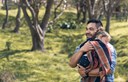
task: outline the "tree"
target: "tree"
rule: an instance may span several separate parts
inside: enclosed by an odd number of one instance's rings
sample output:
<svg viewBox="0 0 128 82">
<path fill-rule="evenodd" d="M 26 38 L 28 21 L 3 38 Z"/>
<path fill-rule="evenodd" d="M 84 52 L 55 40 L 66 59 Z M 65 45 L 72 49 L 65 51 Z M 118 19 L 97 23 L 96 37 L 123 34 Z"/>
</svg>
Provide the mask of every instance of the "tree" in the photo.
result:
<svg viewBox="0 0 128 82">
<path fill-rule="evenodd" d="M 53 24 L 55 23 L 58 18 L 59 20 L 59 17 L 63 14 L 65 9 L 66 9 L 67 5 L 67 0 L 62 0 L 59 2 L 56 0 L 54 0 L 54 7 L 55 5 L 54 12 L 54 18 L 51 22 L 50 20 L 50 23 Z M 56 12 L 59 11 L 61 12 Z M 59 10 L 59 8 L 60 8 L 60 9 Z"/>
<path fill-rule="evenodd" d="M 83 16 L 83 21 L 86 22 L 86 14 L 88 13 L 89 20 L 90 19 L 94 18 L 98 19 L 101 15 L 103 11 L 102 0 L 79 0 L 74 3 L 76 3 L 77 11 L 77 19 L 78 21 L 82 12 Z"/>
<path fill-rule="evenodd" d="M 29 0 L 29 3 L 28 0 L 20 0 L 22 10 L 24 14 L 24 16 L 30 29 L 31 34 L 32 38 L 32 45 L 33 43 L 31 51 L 32 49 L 32 51 L 35 50 L 39 50 L 44 51 L 44 40 L 46 29 L 48 22 L 48 21 L 50 17 L 50 12 L 52 7 L 53 1 L 54 0 L 47 0 L 47 3 L 45 12 L 41 22 L 41 25 L 38 20 L 38 15 L 40 3 L 40 0 Z M 27 11 L 27 9 L 31 12 L 31 16 L 30 17 Z M 31 17 L 32 15 L 32 19 Z"/>
<path fill-rule="evenodd" d="M 122 0 L 119 6 L 121 7 L 120 9 L 121 11 L 121 15 L 122 13 L 121 19 L 126 21 L 127 23 L 128 19 L 128 0 Z"/>
<path fill-rule="evenodd" d="M 5 0 L 5 6 L 4 4 L 6 11 L 6 17 L 5 17 L 3 25 L 2 24 L 2 29 L 5 29 L 5 27 L 8 22 L 8 0 Z"/>
<path fill-rule="evenodd" d="M 21 20 L 20 22 L 21 10 L 21 8 L 20 3 L 17 3 L 18 9 L 16 17 L 16 24 L 15 22 L 16 26 L 13 31 L 14 32 L 18 33 L 19 32 L 20 24 Z"/>
<path fill-rule="evenodd" d="M 78 22 L 81 22 L 80 17 L 81 19 L 81 13 L 83 17 L 82 19 L 82 22 L 85 23 L 86 21 L 86 16 L 87 12 L 86 14 L 87 10 L 87 5 L 86 0 L 79 0 L 77 1 L 76 2 L 77 15 L 77 18 Z"/>
<path fill-rule="evenodd" d="M 105 30 L 106 31 L 109 33 L 110 25 L 110 21 L 112 13 L 112 10 L 113 12 L 116 7 L 117 5 L 118 7 L 118 5 L 120 1 L 121 0 L 103 0 L 103 5 L 106 19 L 106 23 Z"/>
</svg>

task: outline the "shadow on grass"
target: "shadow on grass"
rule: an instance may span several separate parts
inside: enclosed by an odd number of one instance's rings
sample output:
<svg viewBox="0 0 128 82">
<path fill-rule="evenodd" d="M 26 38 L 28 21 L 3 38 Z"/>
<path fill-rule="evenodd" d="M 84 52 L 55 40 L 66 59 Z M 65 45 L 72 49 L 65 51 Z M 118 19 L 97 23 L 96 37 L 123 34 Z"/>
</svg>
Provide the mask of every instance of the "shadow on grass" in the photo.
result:
<svg viewBox="0 0 128 82">
<path fill-rule="evenodd" d="M 124 35 L 116 37 L 112 37 L 113 39 L 111 41 L 112 45 L 113 44 L 117 51 L 118 55 L 117 56 L 119 57 L 128 56 L 128 51 L 126 50 L 128 47 L 128 34 L 127 34 L 125 35 Z"/>
<path fill-rule="evenodd" d="M 30 52 L 32 50 L 9 50 L 3 49 L 5 50 L 0 51 L 0 59 L 3 58 L 7 58 L 7 60 L 9 60 L 9 56 L 14 55 L 17 53 L 26 52 Z"/>
<path fill-rule="evenodd" d="M 11 16 L 8 16 L 9 20 L 8 18 L 8 22 L 6 26 L 6 27 L 10 27 L 15 25 L 15 17 Z M 5 16 L 6 15 L 1 14 L 0 15 L 0 24 L 1 28 L 4 22 Z"/>
<path fill-rule="evenodd" d="M 127 79 L 128 75 L 128 71 L 127 73 L 128 69 L 128 60 L 124 60 L 124 62 L 120 64 L 117 64 L 116 68 L 115 72 L 116 70 L 115 74 L 115 78 L 120 77 L 118 76 L 123 76 L 121 77 L 125 78 L 126 82 L 128 82 L 128 77 Z M 123 63 L 124 63 L 124 64 L 123 65 Z"/>
</svg>

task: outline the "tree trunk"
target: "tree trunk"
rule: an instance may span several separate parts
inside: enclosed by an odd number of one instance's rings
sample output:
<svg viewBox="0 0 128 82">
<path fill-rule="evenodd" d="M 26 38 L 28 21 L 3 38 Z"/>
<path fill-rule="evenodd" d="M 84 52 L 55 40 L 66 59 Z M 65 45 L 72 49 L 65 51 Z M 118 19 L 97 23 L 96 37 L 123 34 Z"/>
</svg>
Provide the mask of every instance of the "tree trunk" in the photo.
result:
<svg viewBox="0 0 128 82">
<path fill-rule="evenodd" d="M 42 30 L 46 31 L 46 26 L 47 28 L 48 21 L 50 17 L 51 11 L 50 13 L 52 6 L 52 5 L 54 1 L 55 0 L 47 0 L 47 4 L 45 13 L 40 26 L 41 26 Z"/>
<path fill-rule="evenodd" d="M 83 12 L 82 10 L 83 17 L 82 22 L 85 23 L 86 21 L 86 16 L 87 12 L 86 14 L 87 7 Z"/>
<path fill-rule="evenodd" d="M 30 18 L 29 18 L 28 14 L 25 8 L 22 8 L 23 10 L 24 15 L 30 29 L 31 35 L 32 36 L 32 49 L 31 50 L 34 51 L 34 50 L 40 50 L 40 51 L 43 51 L 44 50 L 44 33 L 41 28 L 36 19 L 35 19 L 36 22 L 33 23 L 30 21 Z M 34 19 L 33 20 L 34 20 Z"/>
<path fill-rule="evenodd" d="M 49 24 L 54 25 L 57 19 L 59 19 L 59 17 L 63 14 L 65 9 L 66 9 L 67 5 L 65 4 L 68 2 L 64 2 L 67 0 L 61 0 L 58 5 L 54 8 L 54 19 L 49 22 Z M 61 8 L 61 11 L 60 9 L 58 14 L 57 11 L 60 7 Z M 62 4 L 63 6 L 63 7 L 62 9 L 61 6 Z"/>
<path fill-rule="evenodd" d="M 21 20 L 20 22 L 21 9 L 20 10 L 21 6 L 20 8 L 20 3 L 16 4 L 18 5 L 18 9 L 16 17 L 16 26 L 13 31 L 13 32 L 18 33 L 19 32 L 20 24 Z"/>
<path fill-rule="evenodd" d="M 84 0 L 79 0 L 81 1 L 76 2 L 77 16 L 77 20 L 78 22 L 82 22 L 85 23 L 86 21 L 86 15 L 87 7 L 87 3 L 86 2 L 88 1 Z M 81 15 L 82 15 L 83 16 L 81 16 Z M 82 17 L 82 20 L 81 18 Z"/>
<path fill-rule="evenodd" d="M 109 33 L 110 25 L 110 21 L 111 17 L 110 14 L 107 14 L 106 18 L 106 22 L 105 31 Z"/>
<path fill-rule="evenodd" d="M 79 1 L 77 2 L 76 3 L 77 15 L 77 21 L 80 22 L 81 11 L 80 6 L 80 2 Z"/>
<path fill-rule="evenodd" d="M 112 12 L 120 2 L 120 0 L 109 0 L 109 3 L 106 5 L 105 1 L 107 0 L 103 0 L 103 4 L 104 10 L 106 17 L 106 23 L 105 32 L 106 30 L 109 34 L 110 25 L 110 21 L 112 13 Z"/>
<path fill-rule="evenodd" d="M 54 20 L 57 16 L 57 10 L 61 5 L 63 2 L 63 0 L 61 0 L 59 4 L 55 7 L 54 12 Z"/>
<path fill-rule="evenodd" d="M 6 13 L 6 17 L 5 17 L 3 25 L 2 24 L 2 29 L 5 29 L 6 24 L 7 26 L 8 18 L 8 0 L 5 0 L 5 5 Z"/>
<path fill-rule="evenodd" d="M 50 15 L 50 11 L 53 3 L 53 0 L 47 0 L 47 4 L 45 13 L 43 18 L 42 21 L 41 25 L 39 24 L 36 11 L 34 9 L 32 6 L 30 6 L 29 2 L 26 0 L 27 1 L 21 0 L 20 0 L 22 9 L 26 20 L 28 25 L 29 26 L 32 38 L 32 45 L 33 43 L 32 47 L 32 51 L 38 50 L 43 51 L 44 51 L 44 38 L 46 29 Z M 26 9 L 28 8 L 29 9 L 32 15 L 32 19 L 30 18 L 28 14 Z"/>
<path fill-rule="evenodd" d="M 94 7 L 95 3 L 95 0 L 87 0 L 87 5 L 88 9 L 87 7 L 88 11 L 89 19 L 95 18 L 95 17 L 94 14 L 95 16 L 94 9 L 95 5 Z"/>
<path fill-rule="evenodd" d="M 45 36 L 44 31 L 43 32 L 39 24 L 38 24 L 35 26 L 33 27 L 36 28 L 35 30 L 31 28 L 32 40 L 32 45 L 33 43 L 32 48 L 31 50 L 33 51 L 36 50 L 44 51 L 44 34 Z"/>
</svg>

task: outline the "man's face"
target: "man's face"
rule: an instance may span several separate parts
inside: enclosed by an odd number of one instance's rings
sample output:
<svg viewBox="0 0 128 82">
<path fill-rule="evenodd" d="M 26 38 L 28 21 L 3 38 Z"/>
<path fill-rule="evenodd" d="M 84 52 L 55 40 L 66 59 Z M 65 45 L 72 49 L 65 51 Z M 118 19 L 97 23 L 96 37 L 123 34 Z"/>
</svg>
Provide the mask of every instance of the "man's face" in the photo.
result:
<svg viewBox="0 0 128 82">
<path fill-rule="evenodd" d="M 97 28 L 95 23 L 89 23 L 86 28 L 86 37 L 88 38 L 92 38 L 95 34 L 97 32 Z"/>
</svg>

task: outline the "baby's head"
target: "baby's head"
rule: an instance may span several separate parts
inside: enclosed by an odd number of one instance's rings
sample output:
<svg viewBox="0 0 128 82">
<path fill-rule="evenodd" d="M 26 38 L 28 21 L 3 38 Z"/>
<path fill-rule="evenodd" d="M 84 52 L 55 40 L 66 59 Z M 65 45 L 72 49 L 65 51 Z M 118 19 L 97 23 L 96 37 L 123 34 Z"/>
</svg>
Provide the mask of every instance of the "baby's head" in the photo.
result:
<svg viewBox="0 0 128 82">
<path fill-rule="evenodd" d="M 101 40 L 102 42 L 106 43 L 110 42 L 111 38 L 111 36 L 105 31 L 100 31 L 96 33 L 96 38 Z"/>
</svg>

